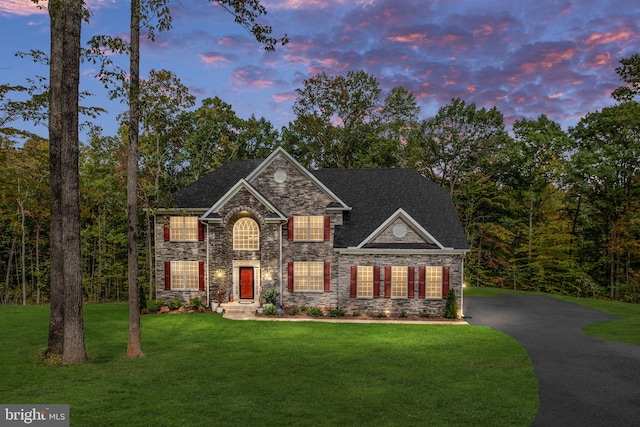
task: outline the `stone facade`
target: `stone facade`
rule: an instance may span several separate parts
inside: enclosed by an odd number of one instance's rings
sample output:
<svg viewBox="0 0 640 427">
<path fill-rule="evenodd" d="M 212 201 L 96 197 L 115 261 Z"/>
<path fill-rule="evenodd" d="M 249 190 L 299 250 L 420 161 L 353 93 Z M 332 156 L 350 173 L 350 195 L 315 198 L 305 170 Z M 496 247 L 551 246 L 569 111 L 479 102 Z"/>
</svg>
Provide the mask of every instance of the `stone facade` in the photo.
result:
<svg viewBox="0 0 640 427">
<path fill-rule="evenodd" d="M 443 315 L 446 298 L 428 299 L 418 297 L 418 277 L 415 281 L 415 298 L 351 298 L 350 293 L 350 272 L 352 266 L 400 266 L 415 267 L 415 275 L 423 266 L 441 266 L 449 268 L 450 288 L 455 291 L 461 307 L 464 252 L 440 254 L 426 251 L 397 251 L 334 249 L 333 239 L 335 227 L 344 224 L 345 210 L 335 209 L 335 196 L 290 158 L 284 155 L 277 155 L 248 179 L 246 186 L 240 186 L 220 204 L 214 199 L 210 204 L 216 207 L 215 214 L 202 220 L 206 223 L 204 241 L 192 242 L 173 242 L 164 240 L 164 227 L 175 212 L 166 212 L 157 215 L 155 224 L 157 288 L 158 299 L 182 298 L 186 303 L 190 298 L 199 297 L 206 301 L 213 301 L 218 290 L 225 290 L 225 300 L 240 300 L 239 279 L 241 267 L 252 268 L 254 284 L 253 299 L 258 299 L 260 293 L 272 288 L 279 290 L 282 305 L 290 307 L 314 306 L 324 309 L 341 308 L 348 312 L 398 314 L 402 312 L 409 314 L 427 313 L 434 316 Z M 205 291 L 164 290 L 164 262 L 181 260 L 205 262 Z M 288 265 L 294 262 L 321 262 L 330 265 L 330 287 L 322 291 L 288 290 Z M 298 215 L 330 217 L 330 239 L 322 241 L 289 241 L 287 219 Z M 260 245 L 258 250 L 233 250 L 233 232 L 235 223 L 244 216 L 253 219 L 259 226 Z M 402 238 L 403 243 L 425 243 L 425 238 L 403 219 L 398 218 L 381 231 L 373 242 L 377 244 L 394 243 L 400 239 L 397 230 L 406 231 Z M 206 206 L 189 214 L 201 217 Z"/>
</svg>

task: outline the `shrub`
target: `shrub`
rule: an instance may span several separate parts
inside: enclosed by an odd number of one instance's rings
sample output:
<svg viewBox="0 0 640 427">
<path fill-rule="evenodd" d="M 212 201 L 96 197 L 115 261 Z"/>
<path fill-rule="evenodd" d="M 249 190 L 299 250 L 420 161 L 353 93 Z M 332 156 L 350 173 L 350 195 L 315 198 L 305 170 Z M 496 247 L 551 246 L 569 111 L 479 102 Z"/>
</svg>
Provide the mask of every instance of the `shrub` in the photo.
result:
<svg viewBox="0 0 640 427">
<path fill-rule="evenodd" d="M 408 314 L 407 312 L 403 310 L 400 314 L 399 317 L 402 318 L 408 318 Z"/>
<path fill-rule="evenodd" d="M 340 318 L 345 316 L 345 311 L 342 309 L 335 309 L 330 311 L 330 316 L 336 318 Z"/>
<path fill-rule="evenodd" d="M 425 310 L 425 311 L 420 312 L 419 315 L 422 318 L 429 318 L 430 316 L 429 312 Z"/>
<path fill-rule="evenodd" d="M 266 315 L 277 315 L 278 313 L 278 308 L 274 305 L 268 305 L 270 306 L 265 306 L 263 309 L 263 313 Z"/>
<path fill-rule="evenodd" d="M 149 311 L 150 312 L 158 312 L 163 305 L 165 305 L 164 301 L 160 300 L 148 300 L 146 306 L 146 307 Z"/>
<path fill-rule="evenodd" d="M 361 316 L 361 312 L 359 311 L 354 311 L 352 315 L 353 317 L 357 317 Z"/>
<path fill-rule="evenodd" d="M 181 299 L 174 299 L 170 301 L 169 302 L 168 304 L 170 309 L 175 310 L 180 308 L 181 306 L 182 308 L 183 303 Z"/>
<path fill-rule="evenodd" d="M 297 307 L 296 307 L 292 309 L 290 313 L 291 315 L 295 316 L 299 314 L 300 314 L 300 309 Z"/>
<path fill-rule="evenodd" d="M 189 305 L 192 309 L 197 310 L 204 305 L 201 299 L 202 298 L 196 297 L 196 298 L 192 298 L 189 303 Z"/>
<path fill-rule="evenodd" d="M 315 317 L 319 317 L 323 315 L 323 311 L 316 307 L 310 307 L 307 311 L 307 316 Z"/>
<path fill-rule="evenodd" d="M 378 318 L 385 318 L 388 316 L 383 312 L 379 312 L 377 315 Z"/>
<path fill-rule="evenodd" d="M 277 299 L 279 295 L 279 291 L 274 288 L 272 288 L 263 293 L 262 296 L 265 302 L 265 304 L 269 304 L 276 305 L 277 303 Z"/>
<path fill-rule="evenodd" d="M 458 309 L 456 297 L 454 290 L 450 289 L 448 295 L 447 293 L 447 298 L 445 308 L 445 318 L 457 318 L 458 314 Z"/>
</svg>

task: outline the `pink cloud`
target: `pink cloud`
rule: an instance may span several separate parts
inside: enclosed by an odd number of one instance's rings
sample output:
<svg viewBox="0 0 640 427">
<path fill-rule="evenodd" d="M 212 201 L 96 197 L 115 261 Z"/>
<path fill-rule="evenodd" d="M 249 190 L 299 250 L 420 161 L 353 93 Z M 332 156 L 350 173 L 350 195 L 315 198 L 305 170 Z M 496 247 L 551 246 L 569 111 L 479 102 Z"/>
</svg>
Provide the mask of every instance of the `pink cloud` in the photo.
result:
<svg viewBox="0 0 640 427">
<path fill-rule="evenodd" d="M 606 44 L 611 43 L 618 43 L 626 41 L 632 38 L 633 34 L 631 31 L 623 30 L 618 32 L 596 33 L 590 35 L 585 42 L 589 46 Z"/>
<path fill-rule="evenodd" d="M 297 96 L 295 92 L 288 92 L 286 93 L 273 94 L 272 99 L 277 103 L 287 103 L 292 102 L 296 100 Z"/>
<path fill-rule="evenodd" d="M 228 59 L 221 54 L 217 53 L 202 53 L 198 55 L 200 57 L 201 61 L 207 64 L 214 64 L 222 62 L 228 62 Z"/>
<path fill-rule="evenodd" d="M 40 7 L 32 2 L 31 0 L 3 0 L 0 4 L 0 12 L 12 15 L 25 16 L 37 14 L 48 14 L 46 7 L 48 3 L 47 1 L 43 1 Z"/>
</svg>

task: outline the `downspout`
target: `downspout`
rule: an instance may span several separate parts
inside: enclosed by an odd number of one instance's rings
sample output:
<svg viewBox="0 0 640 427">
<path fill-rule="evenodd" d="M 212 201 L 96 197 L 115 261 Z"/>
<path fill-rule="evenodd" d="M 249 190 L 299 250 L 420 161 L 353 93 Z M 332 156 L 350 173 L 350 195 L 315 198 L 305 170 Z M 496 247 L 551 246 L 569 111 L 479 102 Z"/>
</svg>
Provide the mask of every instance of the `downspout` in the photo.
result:
<svg viewBox="0 0 640 427">
<path fill-rule="evenodd" d="M 461 314 L 461 318 L 464 318 L 464 285 L 465 287 L 464 280 L 464 263 L 466 254 L 464 253 L 462 254 L 461 265 L 461 305 L 460 310 Z"/>
<path fill-rule="evenodd" d="M 280 280 L 279 279 L 280 287 L 279 291 L 280 295 L 280 307 L 284 306 L 283 305 L 283 286 L 282 281 L 283 283 L 282 277 L 283 245 L 282 234 L 283 236 L 283 231 L 282 227 L 283 223 L 281 221 L 280 225 L 279 240 L 280 238 L 279 245 L 279 264 L 278 269 L 279 269 L 278 273 Z"/>
<path fill-rule="evenodd" d="M 206 268 L 205 281 L 205 285 L 207 296 L 207 301 L 206 306 L 210 308 L 210 271 L 209 266 L 210 268 L 209 261 L 210 260 L 209 253 L 209 237 L 208 222 L 203 222 L 206 230 L 205 235 L 206 259 Z"/>
</svg>

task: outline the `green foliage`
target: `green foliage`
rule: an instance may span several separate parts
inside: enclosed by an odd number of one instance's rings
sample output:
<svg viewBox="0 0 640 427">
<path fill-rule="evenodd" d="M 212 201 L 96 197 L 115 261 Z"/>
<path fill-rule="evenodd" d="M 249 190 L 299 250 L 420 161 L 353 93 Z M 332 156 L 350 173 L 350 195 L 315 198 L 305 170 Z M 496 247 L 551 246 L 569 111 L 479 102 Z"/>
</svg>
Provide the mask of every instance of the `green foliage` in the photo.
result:
<svg viewBox="0 0 640 427">
<path fill-rule="evenodd" d="M 331 317 L 338 318 L 344 317 L 345 315 L 346 314 L 344 309 L 338 309 L 340 308 L 336 309 L 330 310 L 330 313 L 329 313 Z"/>
<path fill-rule="evenodd" d="M 169 301 L 168 305 L 170 309 L 175 310 L 180 308 L 183 307 L 183 301 L 180 299 L 173 299 Z"/>
<path fill-rule="evenodd" d="M 307 316 L 316 317 L 320 317 L 324 315 L 324 313 L 319 308 L 315 307 L 309 307 L 307 311 L 306 312 Z"/>
<path fill-rule="evenodd" d="M 278 313 L 278 308 L 274 305 L 268 305 L 270 306 L 265 306 L 263 309 L 263 314 L 268 315 L 277 315 Z"/>
<path fill-rule="evenodd" d="M 446 303 L 445 308 L 445 313 L 444 317 L 453 319 L 458 317 L 458 307 L 455 292 L 453 289 L 450 289 L 447 295 Z"/>
<path fill-rule="evenodd" d="M 196 298 L 192 298 L 189 302 L 189 307 L 195 310 L 196 310 L 203 306 L 203 302 L 202 302 L 201 298 L 197 297 Z"/>
<path fill-rule="evenodd" d="M 280 295 L 278 290 L 274 288 L 271 288 L 264 292 L 263 291 L 262 297 L 264 301 L 264 303 L 269 304 L 276 305 L 278 301 L 278 296 Z"/>
<path fill-rule="evenodd" d="M 151 312 L 158 312 L 163 305 L 165 305 L 165 302 L 161 300 L 148 300 L 146 306 L 150 313 Z"/>
<path fill-rule="evenodd" d="M 297 316 L 301 312 L 300 308 L 296 307 L 295 306 L 292 310 L 291 308 L 290 314 L 293 316 Z"/>
</svg>

